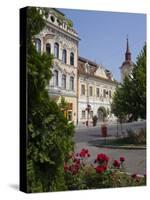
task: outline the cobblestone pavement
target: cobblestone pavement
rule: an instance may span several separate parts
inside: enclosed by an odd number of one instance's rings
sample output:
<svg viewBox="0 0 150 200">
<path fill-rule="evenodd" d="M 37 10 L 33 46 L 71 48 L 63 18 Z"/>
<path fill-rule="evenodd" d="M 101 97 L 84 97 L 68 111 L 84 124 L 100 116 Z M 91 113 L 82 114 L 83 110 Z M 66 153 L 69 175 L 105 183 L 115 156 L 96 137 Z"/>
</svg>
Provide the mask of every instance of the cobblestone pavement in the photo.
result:
<svg viewBox="0 0 150 200">
<path fill-rule="evenodd" d="M 110 164 L 113 159 L 118 159 L 122 156 L 125 157 L 126 160 L 125 163 L 126 172 L 133 173 L 141 174 L 141 175 L 146 173 L 146 150 L 144 149 L 141 150 L 137 149 L 117 149 L 105 148 L 101 148 L 89 145 L 88 143 L 80 142 L 79 144 L 79 142 L 75 144 L 75 152 L 79 152 L 82 148 L 87 148 L 89 151 L 91 156 L 89 158 L 88 157 L 86 162 L 89 163 L 93 163 L 95 159 L 97 154 L 100 153 L 104 153 L 109 156 L 110 160 Z"/>
</svg>

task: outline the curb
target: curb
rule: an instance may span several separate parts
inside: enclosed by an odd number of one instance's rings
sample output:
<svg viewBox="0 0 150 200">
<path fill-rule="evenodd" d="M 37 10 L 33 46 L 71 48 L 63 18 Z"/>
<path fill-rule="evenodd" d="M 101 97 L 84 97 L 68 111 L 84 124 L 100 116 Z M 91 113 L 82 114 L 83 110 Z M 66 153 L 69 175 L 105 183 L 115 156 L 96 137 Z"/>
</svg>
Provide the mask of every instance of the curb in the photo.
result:
<svg viewBox="0 0 150 200">
<path fill-rule="evenodd" d="M 105 148 L 118 149 L 127 149 L 131 150 L 130 149 L 140 150 L 144 150 L 147 148 L 143 146 L 142 147 L 130 146 L 120 146 L 106 145 L 99 145 L 97 146 L 101 148 Z"/>
</svg>

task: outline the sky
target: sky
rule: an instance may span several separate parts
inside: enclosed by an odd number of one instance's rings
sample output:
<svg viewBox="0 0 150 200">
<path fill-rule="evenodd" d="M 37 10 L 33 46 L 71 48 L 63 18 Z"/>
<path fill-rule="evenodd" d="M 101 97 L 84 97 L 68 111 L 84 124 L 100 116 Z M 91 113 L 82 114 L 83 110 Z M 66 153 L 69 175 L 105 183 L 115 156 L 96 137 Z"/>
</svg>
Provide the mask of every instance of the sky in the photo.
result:
<svg viewBox="0 0 150 200">
<path fill-rule="evenodd" d="M 83 57 L 96 62 L 98 64 L 102 64 L 104 67 L 112 72 L 115 79 L 120 81 L 121 77 L 119 68 L 122 64 L 125 58 L 126 44 L 126 39 L 128 34 L 129 46 L 133 62 L 137 62 L 136 61 L 137 56 L 142 49 L 144 44 L 146 40 L 146 15 L 144 14 L 127 13 L 96 11 L 77 10 L 69 9 L 58 9 L 62 12 L 69 18 L 73 21 L 74 28 L 77 32 L 80 38 L 79 47 L 79 56 Z"/>
</svg>

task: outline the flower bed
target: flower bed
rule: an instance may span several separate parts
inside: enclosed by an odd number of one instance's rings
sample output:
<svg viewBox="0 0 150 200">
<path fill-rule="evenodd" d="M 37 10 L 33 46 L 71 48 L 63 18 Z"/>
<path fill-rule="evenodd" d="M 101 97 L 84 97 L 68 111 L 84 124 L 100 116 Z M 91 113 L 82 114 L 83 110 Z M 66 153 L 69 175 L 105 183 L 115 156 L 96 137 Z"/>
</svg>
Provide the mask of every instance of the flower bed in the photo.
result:
<svg viewBox="0 0 150 200">
<path fill-rule="evenodd" d="M 146 185 L 146 176 L 140 176 L 136 174 L 134 174 L 130 175 L 125 172 L 125 168 L 124 166 L 125 158 L 120 156 L 119 160 L 114 160 L 111 164 L 109 161 L 109 157 L 105 154 L 101 153 L 96 156 L 95 161 L 91 164 L 86 164 L 86 161 L 89 156 L 90 158 L 90 154 L 88 150 L 89 149 L 82 149 L 79 153 L 75 154 L 73 153 L 69 155 L 69 157 L 68 161 L 64 165 L 66 186 L 67 190 L 71 190 L 90 189 L 107 188 L 118 187 L 137 186 Z"/>
</svg>

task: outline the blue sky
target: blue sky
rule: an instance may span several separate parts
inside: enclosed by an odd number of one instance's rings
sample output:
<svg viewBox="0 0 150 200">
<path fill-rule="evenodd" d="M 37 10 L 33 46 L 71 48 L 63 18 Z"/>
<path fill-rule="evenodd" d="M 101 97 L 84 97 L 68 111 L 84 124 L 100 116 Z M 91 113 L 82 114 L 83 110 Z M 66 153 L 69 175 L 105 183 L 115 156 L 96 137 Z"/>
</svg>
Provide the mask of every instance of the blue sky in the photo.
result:
<svg viewBox="0 0 150 200">
<path fill-rule="evenodd" d="M 102 64 L 108 69 L 113 72 L 115 79 L 120 80 L 120 70 L 119 68 L 124 60 L 124 56 L 126 48 L 126 40 L 127 34 L 129 39 L 129 44 L 130 50 L 132 54 L 132 61 L 135 62 L 138 54 L 141 50 L 146 40 L 146 14 L 123 13 L 115 12 L 91 11 L 80 10 L 66 9 L 58 9 L 61 11 L 69 18 L 73 21 L 74 27 L 78 33 L 81 40 L 79 43 L 79 55 L 81 56 Z"/>
</svg>

